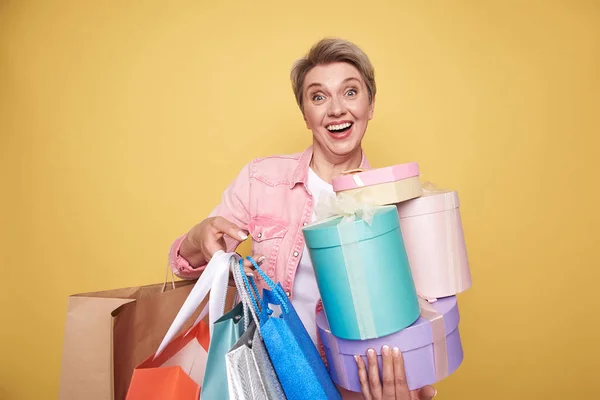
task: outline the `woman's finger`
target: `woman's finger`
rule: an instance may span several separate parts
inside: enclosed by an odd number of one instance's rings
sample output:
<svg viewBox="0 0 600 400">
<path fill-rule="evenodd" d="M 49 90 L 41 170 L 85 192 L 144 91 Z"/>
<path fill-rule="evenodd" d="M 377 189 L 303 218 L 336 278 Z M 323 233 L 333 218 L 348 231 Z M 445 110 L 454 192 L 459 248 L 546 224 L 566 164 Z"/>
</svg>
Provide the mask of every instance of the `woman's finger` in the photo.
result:
<svg viewBox="0 0 600 400">
<path fill-rule="evenodd" d="M 225 234 L 235 240 L 242 241 L 246 240 L 248 237 L 238 226 L 224 218 L 220 217 L 216 217 L 213 221 L 212 225 L 216 232 Z"/>
<path fill-rule="evenodd" d="M 255 269 L 254 265 L 248 260 L 244 258 L 244 262 L 243 264 L 247 273 L 252 273 Z M 259 266 L 264 262 L 265 258 L 266 257 L 261 255 L 257 254 L 251 257 Z"/>
<path fill-rule="evenodd" d="M 246 265 L 244 265 L 244 271 L 247 276 L 249 276 L 254 277 L 255 276 L 253 268 Z"/>
<path fill-rule="evenodd" d="M 372 400 L 372 396 L 370 391 L 369 384 L 366 367 L 362 357 L 355 355 L 355 360 L 357 365 L 359 380 L 361 386 L 361 390 L 365 399 L 366 400 Z"/>
<path fill-rule="evenodd" d="M 374 399 L 382 399 L 382 391 L 377 355 L 374 349 L 370 349 L 367 351 L 368 369 L 368 377 L 370 390 L 372 395 Z"/>
<path fill-rule="evenodd" d="M 399 349 L 395 347 L 392 352 L 392 356 L 394 369 L 394 377 L 395 387 L 396 399 L 403 399 L 410 400 L 410 393 L 406 379 L 403 356 Z"/>
<path fill-rule="evenodd" d="M 431 386 L 426 386 L 418 390 L 412 391 L 411 392 L 411 399 L 414 400 L 431 400 L 436 396 L 437 392 L 437 390 Z"/>
<path fill-rule="evenodd" d="M 382 382 L 383 386 L 382 393 L 384 399 L 396 399 L 394 369 L 392 357 L 392 353 L 390 347 L 386 345 L 382 347 Z"/>
<path fill-rule="evenodd" d="M 256 277 L 254 276 L 257 275 L 257 274 L 253 265 L 249 260 L 245 259 L 243 261 L 244 273 L 248 276 Z M 265 257 L 261 255 L 253 255 L 252 257 L 257 263 L 259 265 L 264 261 Z M 234 282 L 232 277 L 230 277 L 230 282 Z M 236 267 L 240 266 L 236 263 Z"/>
</svg>

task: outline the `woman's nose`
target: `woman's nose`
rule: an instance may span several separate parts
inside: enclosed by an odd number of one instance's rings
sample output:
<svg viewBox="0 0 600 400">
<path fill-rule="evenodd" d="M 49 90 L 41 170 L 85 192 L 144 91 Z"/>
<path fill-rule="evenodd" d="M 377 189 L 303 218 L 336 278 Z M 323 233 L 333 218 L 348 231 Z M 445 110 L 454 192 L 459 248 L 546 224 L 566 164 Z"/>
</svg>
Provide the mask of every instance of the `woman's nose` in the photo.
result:
<svg viewBox="0 0 600 400">
<path fill-rule="evenodd" d="M 329 116 L 333 117 L 337 117 L 344 114 L 346 110 L 345 106 L 343 101 L 335 97 L 333 97 L 329 105 L 328 112 Z"/>
</svg>

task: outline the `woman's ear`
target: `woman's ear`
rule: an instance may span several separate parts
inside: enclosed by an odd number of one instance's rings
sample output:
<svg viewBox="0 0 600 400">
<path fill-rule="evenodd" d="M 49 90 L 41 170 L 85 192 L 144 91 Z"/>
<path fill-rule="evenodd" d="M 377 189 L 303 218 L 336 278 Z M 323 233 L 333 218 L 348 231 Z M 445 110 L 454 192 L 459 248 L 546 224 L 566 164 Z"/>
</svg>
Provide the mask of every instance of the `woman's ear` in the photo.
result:
<svg viewBox="0 0 600 400">
<path fill-rule="evenodd" d="M 302 112 L 303 118 L 305 122 L 306 128 L 309 130 L 311 130 L 311 127 L 309 122 L 308 119 L 307 119 L 303 109 L 302 108 Z"/>
<path fill-rule="evenodd" d="M 375 97 L 376 96 L 373 96 L 369 105 L 369 110 L 368 119 L 370 120 L 372 119 L 374 115 Z"/>
</svg>

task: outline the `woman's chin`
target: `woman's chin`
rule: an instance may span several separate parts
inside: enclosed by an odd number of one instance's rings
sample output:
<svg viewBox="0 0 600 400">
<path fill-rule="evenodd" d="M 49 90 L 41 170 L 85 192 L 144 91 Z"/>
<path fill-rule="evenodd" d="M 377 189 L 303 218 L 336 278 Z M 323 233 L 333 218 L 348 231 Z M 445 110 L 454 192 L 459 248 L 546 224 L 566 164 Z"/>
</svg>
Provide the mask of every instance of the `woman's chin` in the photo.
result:
<svg viewBox="0 0 600 400">
<path fill-rule="evenodd" d="M 361 146 L 361 141 L 354 135 L 353 135 L 342 140 L 333 140 L 328 137 L 322 137 L 320 138 L 315 135 L 313 137 L 314 144 L 322 148 L 326 152 L 336 157 L 341 158 L 347 157 L 355 153 Z"/>
<path fill-rule="evenodd" d="M 352 155 L 356 151 L 360 148 L 360 142 L 350 141 L 345 142 L 340 142 L 331 144 L 327 147 L 329 152 L 334 155 L 338 157 L 344 157 Z"/>
</svg>

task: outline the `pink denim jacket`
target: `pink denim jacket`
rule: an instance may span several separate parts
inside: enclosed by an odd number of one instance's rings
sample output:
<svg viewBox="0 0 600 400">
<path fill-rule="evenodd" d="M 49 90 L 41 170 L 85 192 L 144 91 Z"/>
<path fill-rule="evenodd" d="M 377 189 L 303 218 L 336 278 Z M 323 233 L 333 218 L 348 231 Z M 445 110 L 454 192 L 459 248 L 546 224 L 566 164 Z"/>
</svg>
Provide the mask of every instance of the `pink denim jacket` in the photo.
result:
<svg viewBox="0 0 600 400">
<path fill-rule="evenodd" d="M 305 246 L 302 227 L 312 222 L 313 198 L 307 187 L 308 171 L 313 152 L 311 146 L 303 152 L 291 155 L 280 155 L 257 159 L 244 166 L 240 173 L 223 194 L 221 203 L 211 212 L 210 216 L 220 216 L 236 224 L 252 237 L 252 254 L 260 254 L 266 257 L 260 268 L 275 282 L 280 282 L 287 294 L 291 299 L 295 273 Z M 172 244 L 169 254 L 169 263 L 175 274 L 183 279 L 194 279 L 199 277 L 205 266 L 195 269 L 178 253 L 185 234 Z M 226 237 L 227 252 L 234 252 L 240 241 Z M 265 286 L 264 281 L 256 273 L 257 283 L 261 291 Z M 366 169 L 370 167 L 363 153 L 361 168 Z"/>
</svg>

